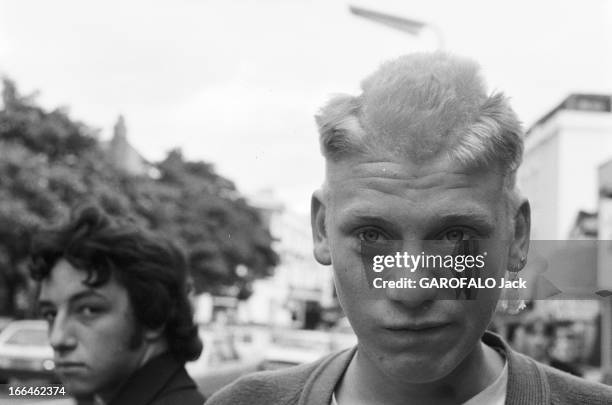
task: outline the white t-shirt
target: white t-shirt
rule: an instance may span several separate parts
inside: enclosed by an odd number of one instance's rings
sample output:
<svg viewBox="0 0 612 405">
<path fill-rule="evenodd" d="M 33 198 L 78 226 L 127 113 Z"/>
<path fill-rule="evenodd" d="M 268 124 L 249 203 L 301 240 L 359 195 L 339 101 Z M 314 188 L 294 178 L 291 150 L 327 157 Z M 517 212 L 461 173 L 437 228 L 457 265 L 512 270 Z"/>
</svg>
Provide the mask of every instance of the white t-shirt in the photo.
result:
<svg viewBox="0 0 612 405">
<path fill-rule="evenodd" d="M 480 405 L 484 404 L 493 405 L 505 405 L 508 377 L 508 363 L 506 360 L 502 371 L 493 383 L 487 387 L 482 391 L 467 401 L 462 405 Z"/>
<path fill-rule="evenodd" d="M 482 391 L 461 405 L 480 405 L 484 404 L 491 405 L 505 405 L 508 376 L 508 363 L 506 360 L 504 366 L 500 374 L 491 385 L 488 386 Z M 339 405 L 335 397 L 335 391 L 332 395 L 331 405 Z"/>
</svg>

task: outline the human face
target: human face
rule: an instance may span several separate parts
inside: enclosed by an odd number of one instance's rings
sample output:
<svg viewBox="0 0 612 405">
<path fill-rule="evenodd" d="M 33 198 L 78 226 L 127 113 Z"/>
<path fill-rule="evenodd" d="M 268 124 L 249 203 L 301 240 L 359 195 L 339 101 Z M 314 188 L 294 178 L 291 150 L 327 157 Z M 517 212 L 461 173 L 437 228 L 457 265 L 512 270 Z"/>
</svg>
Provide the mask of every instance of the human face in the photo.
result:
<svg viewBox="0 0 612 405">
<path fill-rule="evenodd" d="M 548 353 L 551 343 L 551 339 L 546 332 L 546 328 L 543 322 L 537 322 L 526 329 L 525 336 L 526 349 L 529 356 L 538 361 L 544 362 L 548 361 Z"/>
<path fill-rule="evenodd" d="M 87 272 L 77 270 L 66 261 L 61 259 L 52 269 L 48 278 L 42 282 L 39 300 L 41 315 L 48 320 L 50 341 L 53 348 L 58 376 L 68 391 L 75 395 L 86 395 L 97 394 L 107 396 L 115 390 L 138 368 L 143 356 L 143 344 L 136 348 L 130 343 L 136 331 L 134 318 L 126 289 L 120 285 L 112 278 L 102 286 L 93 289 L 84 284 Z"/>
<path fill-rule="evenodd" d="M 405 382 L 420 383 L 438 381 L 477 355 L 472 355 L 494 311 L 500 292 L 498 288 L 480 290 L 475 300 L 456 300 L 449 292 L 434 289 L 387 289 L 383 297 L 368 299 L 368 286 L 362 270 L 361 245 L 362 240 L 401 240 L 404 248 L 413 252 L 421 240 L 451 241 L 468 238 L 487 239 L 489 254 L 487 262 L 496 264 L 485 269 L 494 277 L 501 277 L 509 261 L 521 256 L 527 247 L 528 231 L 528 204 L 518 211 L 519 221 L 514 221 L 501 175 L 491 170 L 466 170 L 448 160 L 442 159 L 419 165 L 391 158 L 361 158 L 328 164 L 326 189 L 313 195 L 313 229 L 315 237 L 315 255 L 321 264 L 332 264 L 339 300 L 358 337 L 359 352 L 367 357 L 372 364 L 388 376 Z M 428 276 L 417 271 L 415 277 Z"/>
</svg>

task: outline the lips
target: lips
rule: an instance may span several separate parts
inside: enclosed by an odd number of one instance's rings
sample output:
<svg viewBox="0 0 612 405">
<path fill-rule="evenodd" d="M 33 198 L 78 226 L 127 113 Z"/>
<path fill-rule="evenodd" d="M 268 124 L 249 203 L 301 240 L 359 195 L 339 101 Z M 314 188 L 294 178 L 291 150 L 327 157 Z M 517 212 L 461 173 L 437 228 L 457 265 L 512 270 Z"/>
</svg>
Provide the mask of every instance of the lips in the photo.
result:
<svg viewBox="0 0 612 405">
<path fill-rule="evenodd" d="M 417 323 L 410 323 L 387 325 L 383 328 L 392 331 L 398 331 L 421 332 L 434 331 L 440 329 L 449 325 L 449 323 L 433 322 L 419 322 Z"/>
<path fill-rule="evenodd" d="M 85 363 L 80 362 L 66 361 L 56 361 L 55 363 L 55 367 L 56 371 L 65 373 L 67 372 L 71 372 L 78 371 L 82 369 L 85 369 L 86 367 Z"/>
</svg>

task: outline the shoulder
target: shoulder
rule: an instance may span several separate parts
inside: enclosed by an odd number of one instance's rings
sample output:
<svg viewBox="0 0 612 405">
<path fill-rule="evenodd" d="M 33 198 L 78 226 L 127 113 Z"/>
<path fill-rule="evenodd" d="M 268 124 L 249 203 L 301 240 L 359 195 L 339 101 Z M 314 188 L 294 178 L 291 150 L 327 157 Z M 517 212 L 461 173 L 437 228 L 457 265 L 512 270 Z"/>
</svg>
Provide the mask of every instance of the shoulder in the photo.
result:
<svg viewBox="0 0 612 405">
<path fill-rule="evenodd" d="M 187 373 L 184 367 L 181 367 L 173 376 L 156 396 L 150 405 L 172 405 L 176 404 L 189 405 L 202 405 L 205 401 L 205 397 L 200 393 L 196 384 Z"/>
<path fill-rule="evenodd" d="M 230 404 L 234 405 L 247 404 L 251 405 L 276 403 L 274 404 L 290 404 L 296 402 L 306 381 L 316 367 L 317 362 L 312 364 L 296 366 L 281 370 L 257 372 L 243 377 L 213 395 L 207 403 L 207 405 L 215 405 Z"/>
<path fill-rule="evenodd" d="M 612 387 L 586 380 L 556 369 L 538 362 L 513 350 L 497 335 L 488 332 L 483 336 L 483 341 L 490 346 L 503 352 L 508 361 L 508 372 L 507 403 L 547 404 L 564 405 L 586 404 L 595 405 L 612 404 Z"/>
<path fill-rule="evenodd" d="M 612 387 L 602 384 L 590 381 L 550 367 L 537 363 L 546 376 L 549 384 L 553 403 L 566 404 L 584 404 L 597 405 L 612 404 Z"/>
<path fill-rule="evenodd" d="M 202 405 L 206 402 L 205 397 L 195 389 L 189 390 L 176 391 L 167 393 L 153 400 L 149 405 L 174 405 L 178 404 L 187 405 Z"/>
<path fill-rule="evenodd" d="M 303 392 L 305 386 L 309 380 L 338 356 L 341 352 L 326 356 L 312 363 L 287 368 L 279 370 L 258 372 L 243 377 L 214 394 L 206 404 L 211 405 L 247 405 L 290 404 L 296 404 Z"/>
<path fill-rule="evenodd" d="M 168 352 L 152 359 L 131 375 L 129 379 L 124 383 L 120 391 L 111 402 L 114 405 L 134 405 L 138 404 L 167 405 L 179 404 L 184 405 L 200 405 L 204 403 L 205 399 L 199 391 L 196 384 L 187 373 L 183 364 L 177 360 Z"/>
</svg>

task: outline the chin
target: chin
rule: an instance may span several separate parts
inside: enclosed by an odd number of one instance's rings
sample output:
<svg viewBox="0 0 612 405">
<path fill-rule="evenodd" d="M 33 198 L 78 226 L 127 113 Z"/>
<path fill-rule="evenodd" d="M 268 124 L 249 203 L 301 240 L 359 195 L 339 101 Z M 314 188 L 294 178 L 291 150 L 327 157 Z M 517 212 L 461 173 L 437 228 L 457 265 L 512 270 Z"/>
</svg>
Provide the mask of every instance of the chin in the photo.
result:
<svg viewBox="0 0 612 405">
<path fill-rule="evenodd" d="M 73 379 L 61 379 L 62 384 L 65 388 L 68 393 L 76 397 L 85 397 L 92 396 L 96 390 L 93 384 L 85 381 Z"/>
<path fill-rule="evenodd" d="M 445 377 L 452 371 L 452 367 L 445 368 L 440 366 L 439 364 L 432 364 L 426 367 L 419 365 L 418 367 L 414 366 L 403 367 L 397 371 L 399 372 L 396 376 L 406 382 L 414 384 L 422 384 L 434 382 L 442 380 Z"/>
<path fill-rule="evenodd" d="M 386 370 L 386 374 L 394 379 L 408 383 L 417 384 L 421 384 L 433 382 L 441 380 L 450 374 L 455 368 L 459 362 L 454 362 L 452 353 L 447 353 L 441 357 L 429 354 L 420 356 L 415 356 L 411 354 L 398 355 L 387 359 L 387 361 L 380 364 L 381 370 Z"/>
</svg>

